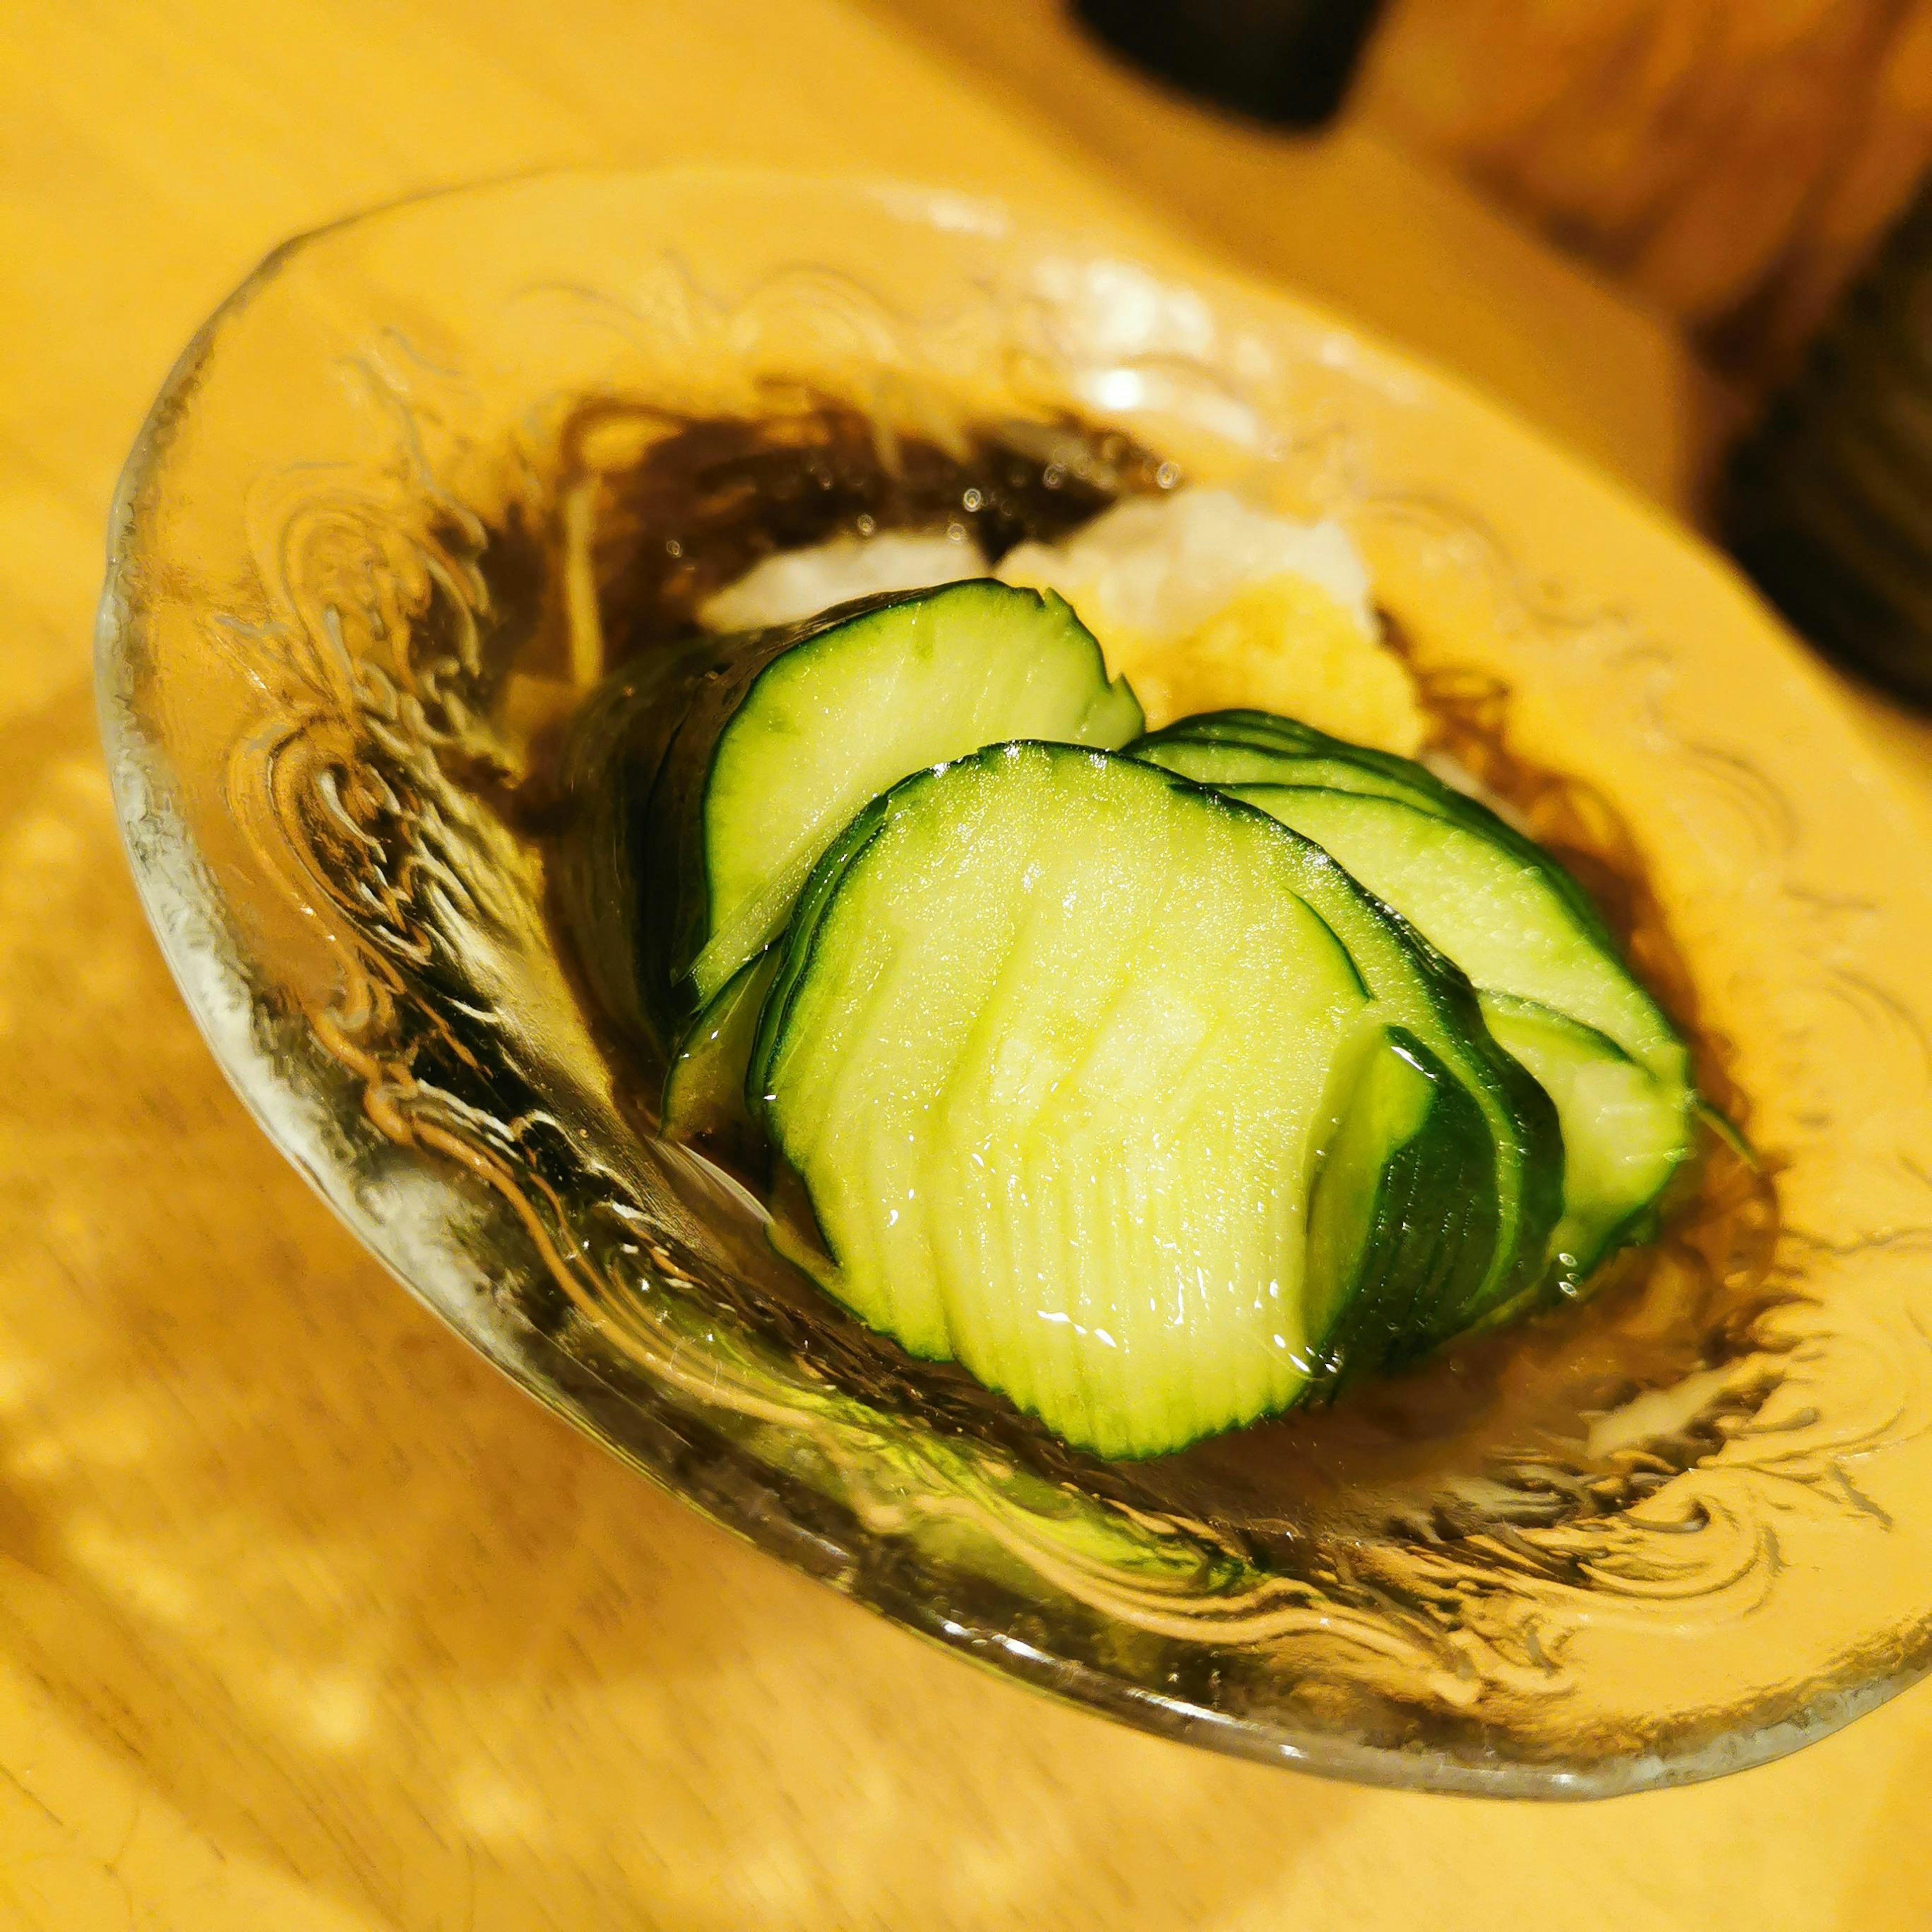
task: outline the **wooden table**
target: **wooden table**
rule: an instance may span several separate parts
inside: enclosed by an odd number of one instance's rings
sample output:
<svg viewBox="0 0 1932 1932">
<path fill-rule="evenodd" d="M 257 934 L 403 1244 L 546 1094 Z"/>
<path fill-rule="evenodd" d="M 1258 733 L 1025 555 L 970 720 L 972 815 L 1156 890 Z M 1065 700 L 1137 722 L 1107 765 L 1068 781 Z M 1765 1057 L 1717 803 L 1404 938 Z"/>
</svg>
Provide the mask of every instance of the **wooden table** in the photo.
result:
<svg viewBox="0 0 1932 1932">
<path fill-rule="evenodd" d="M 440 182 L 551 163 L 722 157 L 940 178 L 1003 192 L 1032 214 L 1116 227 L 1149 252 L 1214 249 L 1302 279 L 1476 374 L 1664 496 L 1695 476 L 1698 386 L 1670 332 L 1560 264 L 1366 130 L 1312 148 L 1214 129 L 1060 44 L 1045 0 L 986 0 L 979 52 L 950 45 L 938 0 L 867 12 L 842 0 L 176 0 L 165 5 L 22 3 L 0 14 L 0 1927 L 215 1932 L 595 1932 L 602 1928 L 1907 1928 L 1932 1924 L 1932 1690 L 1910 1695 L 1798 1758 L 1714 1786 L 1569 1810 L 1374 1793 L 1234 1764 L 1114 1729 L 974 1672 L 742 1548 L 612 1466 L 488 1372 L 384 1276 L 248 1122 L 196 1036 L 144 927 L 121 860 L 94 730 L 87 644 L 115 470 L 170 359 L 201 316 L 277 238 L 356 206 Z M 1868 702 L 1873 730 L 1932 803 L 1923 728 Z"/>
</svg>

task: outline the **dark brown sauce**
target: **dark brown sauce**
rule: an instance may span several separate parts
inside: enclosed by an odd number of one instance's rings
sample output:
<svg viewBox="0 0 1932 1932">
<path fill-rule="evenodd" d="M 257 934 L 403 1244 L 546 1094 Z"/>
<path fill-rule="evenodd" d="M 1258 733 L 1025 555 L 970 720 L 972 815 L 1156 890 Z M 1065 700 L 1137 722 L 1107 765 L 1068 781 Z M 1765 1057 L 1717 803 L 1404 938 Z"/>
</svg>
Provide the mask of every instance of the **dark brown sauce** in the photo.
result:
<svg viewBox="0 0 1932 1932">
<path fill-rule="evenodd" d="M 964 430 L 956 452 L 920 436 L 884 434 L 874 422 L 850 410 L 816 403 L 787 410 L 776 396 L 773 415 L 755 421 L 665 422 L 665 433 L 629 473 L 607 478 L 592 549 L 614 662 L 690 631 L 698 604 L 770 554 L 880 530 L 961 527 L 992 561 L 1024 540 L 1057 541 L 1123 496 L 1172 487 L 1177 472 L 1120 434 L 1086 430 L 1072 423 L 1012 423 Z M 564 440 L 566 470 L 601 424 L 596 412 L 585 413 Z"/>
<path fill-rule="evenodd" d="M 1330 1407 L 1300 1411 L 1145 1464 L 1105 1466 L 1067 1450 L 956 1368 L 917 1363 L 850 1319 L 808 1285 L 752 1310 L 839 1380 L 1021 1450 L 1039 1468 L 1143 1508 L 1213 1524 L 1265 1560 L 1302 1562 L 1336 1540 L 1394 1533 L 1450 1539 L 1480 1524 L 1546 1522 L 1618 1510 L 1707 1453 L 1763 1394 L 1756 1384 L 1691 1410 L 1658 1436 L 1591 1455 L 1586 1446 L 1592 1418 L 1757 1349 L 1759 1318 L 1780 1298 L 1770 1283 L 1777 1203 L 1772 1180 L 1711 1135 L 1652 1246 L 1620 1256 L 1588 1300 L 1455 1345 L 1416 1370 L 1355 1385 Z M 1174 469 L 1119 433 L 1062 422 L 991 424 L 962 434 L 952 449 L 920 436 L 884 436 L 867 417 L 809 398 L 778 398 L 759 419 L 682 422 L 628 411 L 651 439 L 628 469 L 598 473 L 590 560 L 611 664 L 689 633 L 700 602 L 770 553 L 887 528 L 968 527 L 993 558 L 1022 540 L 1059 538 L 1123 496 L 1172 487 Z M 1501 799 L 1592 891 L 1641 976 L 1690 1041 L 1702 1092 L 1744 1129 L 1748 1106 L 1730 1076 L 1728 1043 L 1701 1024 L 1694 982 L 1649 885 L 1642 855 L 1616 807 L 1593 788 L 1517 757 L 1508 743 L 1508 690 L 1480 674 L 1413 659 L 1432 743 Z M 536 738 L 526 771 L 476 776 L 512 821 L 542 841 L 556 830 L 550 768 L 555 730 Z M 640 1130 L 654 1127 L 658 1072 L 603 1025 L 598 1028 Z M 610 409 L 584 412 L 563 440 L 564 480 L 588 473 L 581 451 L 612 419 Z"/>
</svg>

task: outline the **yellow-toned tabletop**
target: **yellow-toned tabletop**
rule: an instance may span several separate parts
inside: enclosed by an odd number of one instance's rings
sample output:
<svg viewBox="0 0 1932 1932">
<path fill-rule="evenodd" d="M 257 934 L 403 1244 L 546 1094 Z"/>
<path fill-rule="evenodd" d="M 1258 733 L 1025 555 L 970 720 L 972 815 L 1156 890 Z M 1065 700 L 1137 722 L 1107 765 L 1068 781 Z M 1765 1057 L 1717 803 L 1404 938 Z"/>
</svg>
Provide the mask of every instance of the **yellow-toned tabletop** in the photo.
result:
<svg viewBox="0 0 1932 1932">
<path fill-rule="evenodd" d="M 497 1378 L 381 1273 L 266 1143 L 222 1082 L 170 984 L 121 861 L 94 730 L 88 649 L 104 518 L 117 466 L 170 360 L 202 316 L 275 239 L 356 206 L 442 182 L 554 163 L 724 158 L 944 180 L 1002 194 L 1036 218 L 1111 227 L 1146 253 L 1244 252 L 1233 182 L 1262 168 L 1253 140 L 1149 122 L 1192 197 L 1142 195 L 1091 141 L 902 19 L 830 0 L 562 0 L 557 4 L 181 1 L 0 9 L 0 1928 L 172 1932 L 600 1932 L 602 1928 L 1913 1928 L 1932 1924 L 1932 1852 L 1919 1822 L 1932 1768 L 1932 1693 L 1913 1693 L 1799 1756 L 1721 1784 L 1567 1810 L 1324 1786 L 1126 1732 L 970 1670 L 740 1546 L 605 1460 Z M 1396 287 L 1402 253 L 1488 248 L 1540 361 L 1516 394 L 1568 397 L 1563 431 L 1664 493 L 1685 368 L 1666 332 L 1521 244 L 1455 190 L 1372 146 L 1283 156 L 1321 184 L 1310 219 L 1343 223 L 1356 165 L 1392 251 L 1370 277 L 1351 237 L 1330 296 Z M 1922 727 L 1862 699 L 1873 734 L 1932 814 L 1932 759 Z M 1472 314 L 1467 366 L 1508 390 L 1507 335 Z M 1276 217 L 1256 207 L 1250 266 L 1282 265 Z M 1454 359 L 1454 326 L 1436 320 L 1422 346 Z"/>
</svg>

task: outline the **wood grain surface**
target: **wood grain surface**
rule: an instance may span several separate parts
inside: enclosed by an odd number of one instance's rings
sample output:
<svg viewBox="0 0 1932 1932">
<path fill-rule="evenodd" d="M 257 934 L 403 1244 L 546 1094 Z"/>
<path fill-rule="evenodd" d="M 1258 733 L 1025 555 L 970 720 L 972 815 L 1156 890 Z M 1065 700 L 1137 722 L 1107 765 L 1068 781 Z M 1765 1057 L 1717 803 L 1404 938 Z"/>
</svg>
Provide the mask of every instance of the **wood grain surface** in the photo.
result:
<svg viewBox="0 0 1932 1932">
<path fill-rule="evenodd" d="M 610 1464 L 492 1374 L 381 1273 L 267 1144 L 220 1079 L 170 985 L 122 864 L 93 725 L 88 650 L 103 520 L 118 464 L 167 364 L 203 314 L 278 238 L 359 205 L 454 179 L 557 162 L 722 157 L 955 180 L 1162 253 L 1204 246 L 1275 268 L 1288 244 L 1266 206 L 1244 232 L 1235 184 L 1264 167 L 1251 150 L 1174 146 L 1192 182 L 1144 196 L 1104 150 L 878 11 L 827 0 L 180 1 L 13 4 L 0 4 L 0 1924 L 48 1932 L 603 1932 L 603 1928 L 1387 1928 L 1888 1932 L 1932 1924 L 1932 1850 L 1920 1823 L 1932 1766 L 1932 1690 L 1916 1692 L 1799 1757 L 1718 1785 L 1569 1810 L 1334 1787 L 1166 1744 L 1049 1705 L 937 1653 L 741 1546 Z M 1618 448 L 1615 421 L 1677 408 L 1670 339 L 1552 262 L 1503 276 L 1492 298 L 1552 394 L 1598 384 L 1598 448 Z M 1382 214 L 1389 260 L 1349 270 L 1396 296 L 1406 257 L 1436 261 L 1472 218 L 1456 190 L 1375 157 L 1354 165 Z M 1901 766 L 1925 768 L 1915 727 L 1877 710 Z M 1348 176 L 1336 173 L 1308 218 L 1343 225 Z"/>
</svg>

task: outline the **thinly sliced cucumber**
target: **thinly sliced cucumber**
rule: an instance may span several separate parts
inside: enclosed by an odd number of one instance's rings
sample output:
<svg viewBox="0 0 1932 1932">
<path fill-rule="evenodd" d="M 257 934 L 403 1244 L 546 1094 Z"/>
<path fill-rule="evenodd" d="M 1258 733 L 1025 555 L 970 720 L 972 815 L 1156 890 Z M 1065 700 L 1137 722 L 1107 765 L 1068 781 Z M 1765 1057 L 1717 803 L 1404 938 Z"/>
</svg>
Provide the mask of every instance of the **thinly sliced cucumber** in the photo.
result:
<svg viewBox="0 0 1932 1932">
<path fill-rule="evenodd" d="M 747 963 L 709 1004 L 691 1026 L 672 1059 L 664 1083 L 662 1111 L 663 1131 L 671 1138 L 700 1144 L 742 1166 L 754 1162 L 761 1137 L 747 1109 L 744 1087 L 760 1010 L 779 963 L 779 950 L 772 946 Z"/>
<path fill-rule="evenodd" d="M 1425 1352 L 1435 1341 L 1439 1311 L 1474 1301 L 1496 1243 L 1494 1154 L 1480 1109 L 1441 1061 L 1405 1028 L 1387 1028 L 1377 1036 L 1354 1076 L 1340 1125 L 1326 1148 L 1311 1196 L 1307 1270 L 1310 1332 L 1324 1336 L 1325 1367 L 1332 1386 Z"/>
<path fill-rule="evenodd" d="M 1580 884 L 1544 850 L 1484 804 L 1411 759 L 1332 738 L 1298 722 L 1259 712 L 1236 710 L 1190 716 L 1136 742 L 1130 752 L 1201 782 L 1221 786 L 1256 783 L 1301 785 L 1394 798 L 1452 821 L 1516 854 L 1525 863 L 1540 870 L 1550 888 L 1566 901 L 1576 922 L 1614 953 L 1616 945 L 1598 909 Z"/>
<path fill-rule="evenodd" d="M 1051 746 L 1016 744 L 908 780 L 862 812 L 814 870 L 795 912 L 754 1049 L 749 1093 L 808 1196 L 830 1260 L 817 1271 L 833 1294 L 917 1354 L 954 1357 L 1070 1441 L 1111 1456 L 1148 1456 L 1285 1407 L 1334 1371 L 1334 1339 L 1366 1288 L 1378 1294 L 1387 1343 L 1366 1324 L 1351 1350 L 1365 1359 L 1461 1324 L 1538 1266 L 1556 1206 L 1555 1121 L 1541 1091 L 1487 1038 L 1469 994 L 1322 854 L 1254 813 L 1132 762 Z M 1470 1144 L 1492 1219 L 1419 1270 L 1401 1252 L 1423 1219 L 1446 1230 L 1467 1206 Z M 1310 1186 L 1316 1189 L 1324 1282 L 1308 1280 Z M 1413 1041 L 1393 1067 L 1367 1042 Z M 1389 1314 L 1418 1284 L 1426 1307 Z M 1509 1123 L 1499 1151 L 1492 1114 Z"/>
<path fill-rule="evenodd" d="M 1490 1036 L 1468 979 L 1454 962 L 1399 919 L 1321 847 L 1304 836 L 1296 838 L 1299 892 L 1341 940 L 1377 1000 L 1379 1017 L 1429 1050 L 1455 1079 L 1480 1122 L 1486 1149 L 1481 1206 L 1468 1210 L 1483 1220 L 1482 1266 L 1473 1276 L 1461 1264 L 1443 1277 L 1436 1298 L 1419 1297 L 1412 1325 L 1418 1340 L 1412 1354 L 1463 1329 L 1534 1283 L 1543 1271 L 1547 1236 L 1561 1212 L 1562 1154 L 1554 1106 L 1533 1078 Z M 1239 788 L 1217 794 L 1238 800 Z"/>
<path fill-rule="evenodd" d="M 1294 892 L 1284 850 L 1246 818 L 1105 760 L 1025 746 L 982 755 L 902 785 L 815 874 L 786 943 L 789 958 L 766 1009 L 756 1066 L 774 1138 L 804 1181 L 833 1265 L 826 1283 L 855 1312 L 920 1355 L 956 1358 L 1069 1440 L 1108 1455 L 1153 1454 L 1288 1405 L 1306 1384 L 1311 1348 L 1301 1324 L 1304 1200 L 1331 1071 L 1370 1002 L 1346 952 Z"/>
<path fill-rule="evenodd" d="M 1367 887 L 1466 969 L 1480 990 L 1482 1010 L 1492 1036 L 1549 1093 L 1558 1114 L 1564 1149 L 1564 1215 L 1551 1239 L 1547 1288 L 1573 1293 L 1613 1249 L 1648 1237 L 1655 1200 L 1690 1149 L 1693 1095 L 1685 1048 L 1654 1002 L 1592 932 L 1574 919 L 1568 897 L 1551 889 L 1543 868 L 1458 821 L 1436 817 L 1396 800 L 1306 787 L 1234 786 L 1228 790 L 1316 841 Z"/>
<path fill-rule="evenodd" d="M 1367 770 L 1378 770 L 1404 783 L 1416 774 L 1432 785 L 1440 782 L 1412 759 L 1336 737 L 1293 718 L 1256 710 L 1232 709 L 1183 717 L 1157 732 L 1147 734 L 1144 742 L 1150 745 L 1173 740 L 1262 744 L 1294 755 L 1337 758 Z"/>
<path fill-rule="evenodd" d="M 866 802 L 912 772 L 998 742 L 1026 737 L 1114 748 L 1141 729 L 1140 709 L 1124 681 L 1109 682 L 1098 646 L 1062 599 L 982 578 L 859 602 L 750 644 L 728 674 L 700 690 L 668 758 L 658 806 L 680 848 L 681 899 L 670 921 L 680 945 L 673 974 L 688 976 L 693 998 L 704 1003 L 782 928 L 800 886 L 828 842 Z"/>
<path fill-rule="evenodd" d="M 562 909 L 600 1006 L 668 1060 L 699 1014 L 782 928 L 796 892 L 826 844 L 864 803 L 914 770 L 1019 736 L 1114 747 L 1142 729 L 1139 706 L 1124 681 L 1109 681 L 1097 645 L 1061 600 L 988 579 L 858 601 L 784 629 L 722 640 L 703 637 L 624 668 L 588 700 L 574 724 L 563 761 L 568 814 L 558 874 Z"/>
<path fill-rule="evenodd" d="M 1486 992 L 1480 999 L 1492 1035 L 1534 1075 L 1556 1105 L 1566 1148 L 1564 1212 L 1550 1242 L 1553 1280 L 1564 1292 L 1574 1292 L 1612 1251 L 1650 1238 L 1654 1232 L 1658 1200 L 1693 1148 L 1693 1095 L 1647 1072 L 1604 1034 L 1534 1002 Z"/>
<path fill-rule="evenodd" d="M 1436 806 L 1434 796 L 1420 785 L 1348 760 L 1292 751 L 1256 737 L 1224 734 L 1196 737 L 1185 734 L 1186 721 L 1168 732 L 1143 737 L 1129 748 L 1130 754 L 1199 783 L 1222 788 L 1247 784 L 1328 784 L 1334 788 L 1394 797 L 1432 810 Z"/>
<path fill-rule="evenodd" d="M 700 640 L 687 649 L 654 650 L 608 677 L 584 702 L 572 721 L 560 764 L 566 823 L 557 849 L 556 885 L 559 906 L 574 954 L 600 1012 L 637 1042 L 666 1052 L 675 1038 L 668 1038 L 662 980 L 644 910 L 649 895 L 650 806 L 668 751 L 698 682 L 716 668 L 708 644 Z"/>
<path fill-rule="evenodd" d="M 1604 1034 L 1661 1082 L 1681 1091 L 1688 1088 L 1686 1048 L 1654 1000 L 1636 981 L 1595 927 L 1577 918 L 1571 898 L 1550 879 L 1551 862 L 1539 854 L 1530 856 L 1459 819 L 1441 816 L 1396 799 L 1306 786 L 1237 785 L 1227 790 L 1315 841 L 1381 902 L 1391 907 L 1454 960 L 1479 989 L 1535 1001 Z"/>
</svg>

